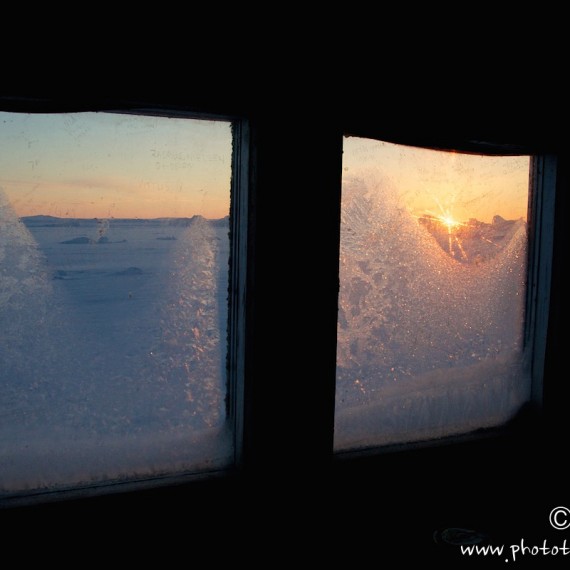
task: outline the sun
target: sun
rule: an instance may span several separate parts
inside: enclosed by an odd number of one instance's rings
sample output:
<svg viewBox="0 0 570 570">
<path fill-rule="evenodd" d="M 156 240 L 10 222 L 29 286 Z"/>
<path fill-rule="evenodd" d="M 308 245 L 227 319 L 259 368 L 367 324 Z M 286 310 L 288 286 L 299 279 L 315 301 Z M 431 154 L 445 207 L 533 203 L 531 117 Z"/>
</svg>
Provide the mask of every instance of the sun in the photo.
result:
<svg viewBox="0 0 570 570">
<path fill-rule="evenodd" d="M 451 232 L 459 226 L 464 225 L 456 220 L 455 220 L 451 214 L 447 213 L 435 217 L 441 223 L 447 227 L 448 232 Z"/>
<path fill-rule="evenodd" d="M 457 220 L 449 208 L 443 207 L 441 203 L 436 200 L 439 212 L 428 210 L 421 215 L 415 216 L 425 224 L 436 237 L 442 248 L 448 252 L 450 256 L 463 261 L 468 261 L 468 256 L 462 244 L 462 234 L 461 229 L 468 225 Z"/>
<path fill-rule="evenodd" d="M 427 210 L 424 214 L 420 215 L 416 215 L 415 217 L 423 220 L 431 220 L 431 221 L 441 225 L 450 234 L 454 233 L 461 227 L 466 225 L 466 224 L 457 220 L 449 210 L 445 210 L 438 214 L 432 211 Z"/>
</svg>

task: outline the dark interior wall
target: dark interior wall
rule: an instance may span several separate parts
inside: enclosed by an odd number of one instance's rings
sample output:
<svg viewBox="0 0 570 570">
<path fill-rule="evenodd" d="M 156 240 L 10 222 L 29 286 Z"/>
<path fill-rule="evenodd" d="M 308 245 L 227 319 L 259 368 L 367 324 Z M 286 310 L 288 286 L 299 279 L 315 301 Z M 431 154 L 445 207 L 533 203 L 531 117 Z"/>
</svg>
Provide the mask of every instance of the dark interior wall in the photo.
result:
<svg viewBox="0 0 570 570">
<path fill-rule="evenodd" d="M 556 152 L 569 146 L 566 135 L 570 122 L 563 89 L 556 85 L 526 84 L 521 77 L 511 83 L 508 77 L 473 81 L 469 86 L 460 84 L 458 78 L 451 75 L 447 77 L 433 77 L 434 85 L 429 85 L 425 76 L 423 84 L 404 78 L 400 81 L 343 82 L 339 79 L 320 82 L 319 78 L 283 78 L 282 85 L 259 86 L 248 83 L 247 78 L 230 90 L 222 80 L 197 82 L 189 89 L 169 89 L 153 92 L 148 89 L 136 91 L 111 91 L 114 95 L 103 95 L 88 90 L 59 92 L 37 90 L 24 93 L 0 94 L 0 109 L 7 111 L 41 112 L 125 110 L 163 107 L 171 111 L 196 111 L 202 114 L 242 116 L 268 123 L 274 128 L 296 117 L 299 136 L 317 124 L 340 127 L 345 133 L 422 146 L 459 149 L 476 152 L 521 153 Z M 268 70 L 268 81 L 273 77 Z"/>
<path fill-rule="evenodd" d="M 432 533 L 449 526 L 476 528 L 492 534 L 496 542 L 512 542 L 523 537 L 542 539 L 552 535 L 545 517 L 556 504 L 570 505 L 563 461 L 568 433 L 567 389 L 562 361 L 568 282 L 564 264 L 569 163 L 560 123 L 553 119 L 563 111 L 555 108 L 521 127 L 520 113 L 501 106 L 469 111 L 469 102 L 413 107 L 408 101 L 382 100 L 372 97 L 327 99 L 315 92 L 285 101 L 283 107 L 261 97 L 198 94 L 191 97 L 62 98 L 45 95 L 0 97 L 0 110 L 47 111 L 157 107 L 235 114 L 250 119 L 254 143 L 252 165 L 255 273 L 252 277 L 253 346 L 248 364 L 247 397 L 252 399 L 247 429 L 252 430 L 244 471 L 228 478 L 156 489 L 0 511 L 0 519 L 9 525 L 62 518 L 84 521 L 99 517 L 136 525 L 142 522 L 158 536 L 184 522 L 190 542 L 199 550 L 214 528 L 222 541 L 245 535 L 238 548 L 259 551 L 260 544 L 291 556 L 307 545 L 314 552 L 372 553 L 380 559 L 388 553 L 434 560 L 458 556 L 435 542 Z M 338 258 L 340 151 L 343 131 L 429 146 L 474 149 L 483 141 L 486 152 L 560 152 L 561 166 L 557 192 L 551 318 L 547 351 L 544 422 L 521 417 L 504 436 L 487 440 L 332 463 L 330 454 L 333 401 L 323 402 L 333 380 Z M 272 402 L 271 409 L 257 403 Z"/>
</svg>

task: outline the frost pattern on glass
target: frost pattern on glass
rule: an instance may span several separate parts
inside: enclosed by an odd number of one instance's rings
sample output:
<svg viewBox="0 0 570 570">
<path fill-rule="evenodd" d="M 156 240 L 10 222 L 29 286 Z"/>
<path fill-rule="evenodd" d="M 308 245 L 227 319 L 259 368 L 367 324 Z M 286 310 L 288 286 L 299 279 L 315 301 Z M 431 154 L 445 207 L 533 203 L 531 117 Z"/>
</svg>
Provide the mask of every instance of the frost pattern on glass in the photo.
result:
<svg viewBox="0 0 570 570">
<path fill-rule="evenodd" d="M 228 220 L 209 221 L 199 217 L 177 221 L 113 220 L 108 225 L 106 241 L 98 238 L 101 225 L 92 220 L 75 220 L 73 224 L 36 219 L 18 220 L 4 200 L 1 205 L 0 282 L 1 300 L 0 311 L 2 391 L 0 402 L 0 489 L 83 482 L 95 479 L 220 465 L 231 453 L 229 434 L 225 435 L 225 341 L 227 313 Z"/>
<path fill-rule="evenodd" d="M 346 175 L 343 180 L 335 433 L 335 451 L 436 438 L 497 425 L 511 418 L 530 395 L 530 380 L 522 364 L 522 331 L 525 291 L 527 228 L 524 219 L 504 220 L 499 215 L 486 224 L 473 219 L 459 226 L 454 221 L 414 215 L 402 200 L 397 188 L 376 170 L 358 177 Z"/>
<path fill-rule="evenodd" d="M 22 492 L 183 472 L 215 469 L 229 465 L 233 456 L 233 435 L 226 416 L 227 381 L 226 372 L 228 300 L 229 217 L 209 219 L 202 216 L 153 218 L 76 218 L 47 215 L 18 216 L 8 192 L 0 188 L 0 495 Z M 226 189 L 226 212 L 229 208 L 229 176 Z"/>
</svg>

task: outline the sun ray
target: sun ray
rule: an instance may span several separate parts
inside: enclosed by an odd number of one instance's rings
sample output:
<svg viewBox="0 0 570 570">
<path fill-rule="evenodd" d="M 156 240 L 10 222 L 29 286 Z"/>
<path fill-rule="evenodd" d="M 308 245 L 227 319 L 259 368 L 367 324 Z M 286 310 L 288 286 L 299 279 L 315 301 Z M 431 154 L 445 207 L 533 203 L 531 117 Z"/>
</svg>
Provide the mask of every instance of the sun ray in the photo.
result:
<svg viewBox="0 0 570 570">
<path fill-rule="evenodd" d="M 440 200 L 434 196 L 434 201 L 437 206 L 436 211 L 432 210 L 425 210 L 423 214 L 414 216 L 419 220 L 422 221 L 439 233 L 442 241 L 444 240 L 445 246 L 440 241 L 440 243 L 450 256 L 456 259 L 467 262 L 469 261 L 469 256 L 463 246 L 463 242 L 462 228 L 469 228 L 469 224 L 456 219 L 452 212 L 451 208 L 443 206 Z"/>
<path fill-rule="evenodd" d="M 460 240 L 458 236 L 454 236 L 455 242 L 463 259 L 468 262 L 469 258 L 462 245 Z"/>
</svg>

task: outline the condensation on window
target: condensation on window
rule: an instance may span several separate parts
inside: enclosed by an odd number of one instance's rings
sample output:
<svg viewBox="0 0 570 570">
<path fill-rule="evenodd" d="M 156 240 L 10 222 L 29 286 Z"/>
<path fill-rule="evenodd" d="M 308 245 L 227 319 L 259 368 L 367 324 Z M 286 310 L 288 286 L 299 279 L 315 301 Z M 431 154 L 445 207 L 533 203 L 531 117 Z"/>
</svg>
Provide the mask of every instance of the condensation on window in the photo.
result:
<svg viewBox="0 0 570 570">
<path fill-rule="evenodd" d="M 231 125 L 226 122 L 102 114 L 24 115 L 1 113 L 0 124 L 0 495 L 186 472 L 216 469 L 230 465 L 233 456 L 232 431 L 226 416 L 227 385 L 226 370 L 231 152 Z"/>
<path fill-rule="evenodd" d="M 344 138 L 335 429 L 335 451 L 341 451 L 439 438 L 497 426 L 511 419 L 530 397 L 530 379 L 522 354 L 527 254 L 527 218 L 530 157 L 488 157 L 422 149 L 357 138 Z"/>
</svg>

